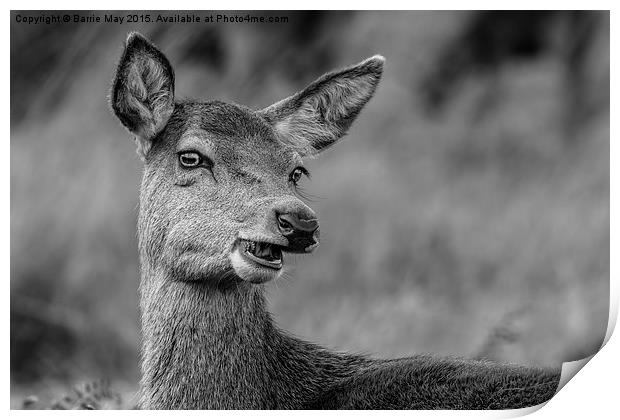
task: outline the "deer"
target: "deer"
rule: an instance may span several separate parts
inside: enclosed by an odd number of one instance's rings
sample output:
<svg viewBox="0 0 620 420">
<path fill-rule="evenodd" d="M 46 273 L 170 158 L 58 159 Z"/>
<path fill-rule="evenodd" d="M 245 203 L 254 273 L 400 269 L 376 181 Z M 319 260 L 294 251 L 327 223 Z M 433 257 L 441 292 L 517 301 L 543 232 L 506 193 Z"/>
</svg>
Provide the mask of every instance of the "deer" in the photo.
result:
<svg viewBox="0 0 620 420">
<path fill-rule="evenodd" d="M 144 164 L 137 225 L 141 277 L 139 288 L 142 340 L 139 409 L 499 409 L 528 407 L 549 401 L 558 387 L 560 372 L 558 368 L 517 365 L 424 354 L 390 360 L 329 350 L 280 330 L 266 306 L 266 286 L 280 276 L 294 254 L 311 254 L 319 244 L 319 223 L 315 212 L 295 194 L 295 188 L 308 173 L 303 161 L 315 157 L 342 138 L 376 90 L 383 73 L 385 59 L 378 54 L 355 65 L 327 73 L 297 93 L 259 111 L 232 103 L 175 98 L 175 71 L 165 55 L 143 35 L 132 31 L 128 36 L 114 77 L 109 98 L 112 112 L 135 139 L 139 156 Z"/>
</svg>

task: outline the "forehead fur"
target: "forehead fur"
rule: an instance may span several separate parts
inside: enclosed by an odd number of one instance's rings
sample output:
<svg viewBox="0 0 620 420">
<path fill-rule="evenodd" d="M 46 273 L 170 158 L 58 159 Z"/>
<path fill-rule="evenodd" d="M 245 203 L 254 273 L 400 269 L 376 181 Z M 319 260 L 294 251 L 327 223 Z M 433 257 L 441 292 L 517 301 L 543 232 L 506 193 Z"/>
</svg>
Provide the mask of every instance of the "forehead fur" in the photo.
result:
<svg viewBox="0 0 620 420">
<path fill-rule="evenodd" d="M 276 138 L 270 124 L 262 117 L 253 110 L 239 105 L 216 101 L 208 102 L 185 101 L 176 103 L 174 111 L 165 129 L 161 134 L 159 141 L 163 138 L 178 140 L 183 133 L 192 130 L 205 131 L 219 137 L 236 140 L 252 138 L 271 143 L 276 143 Z"/>
</svg>

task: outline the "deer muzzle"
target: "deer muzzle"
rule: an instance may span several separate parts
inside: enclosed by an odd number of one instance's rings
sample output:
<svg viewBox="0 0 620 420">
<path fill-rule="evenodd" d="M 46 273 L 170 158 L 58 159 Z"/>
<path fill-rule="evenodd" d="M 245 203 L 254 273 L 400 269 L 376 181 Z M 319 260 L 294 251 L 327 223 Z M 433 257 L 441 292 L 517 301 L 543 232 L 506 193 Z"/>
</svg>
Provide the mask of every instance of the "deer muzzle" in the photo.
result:
<svg viewBox="0 0 620 420">
<path fill-rule="evenodd" d="M 276 213 L 277 223 L 279 232 L 287 239 L 288 243 L 286 251 L 293 253 L 303 253 L 310 252 L 318 246 L 319 232 L 319 223 L 312 213 L 309 218 L 303 218 L 304 215 L 293 212 L 287 213 Z"/>
</svg>

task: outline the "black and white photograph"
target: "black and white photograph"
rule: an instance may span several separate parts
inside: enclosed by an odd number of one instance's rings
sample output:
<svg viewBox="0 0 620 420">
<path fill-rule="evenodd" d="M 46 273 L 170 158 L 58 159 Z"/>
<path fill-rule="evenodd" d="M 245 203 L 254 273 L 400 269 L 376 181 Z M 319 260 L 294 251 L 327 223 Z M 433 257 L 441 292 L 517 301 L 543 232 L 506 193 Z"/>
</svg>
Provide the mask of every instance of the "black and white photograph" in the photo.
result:
<svg viewBox="0 0 620 420">
<path fill-rule="evenodd" d="M 253 10 L 10 10 L 10 409 L 143 410 L 508 410 L 543 407 L 567 382 L 567 362 L 588 360 L 606 343 L 610 315 L 610 11 L 601 10 Z"/>
</svg>

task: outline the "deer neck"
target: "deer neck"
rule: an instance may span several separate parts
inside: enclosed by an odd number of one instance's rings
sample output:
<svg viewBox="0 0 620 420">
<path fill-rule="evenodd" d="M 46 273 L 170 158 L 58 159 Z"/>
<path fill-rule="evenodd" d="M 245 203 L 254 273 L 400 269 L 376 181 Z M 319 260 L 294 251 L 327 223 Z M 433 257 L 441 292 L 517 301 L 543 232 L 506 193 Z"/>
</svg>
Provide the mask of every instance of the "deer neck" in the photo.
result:
<svg viewBox="0 0 620 420">
<path fill-rule="evenodd" d="M 240 406 L 262 408 L 267 404 L 265 390 L 269 383 L 266 350 L 271 323 L 265 304 L 262 287 L 248 284 L 240 284 L 224 289 L 218 288 L 208 282 L 187 282 L 182 279 L 174 279 L 163 273 L 153 272 L 147 266 L 143 273 L 141 288 L 141 300 L 143 339 L 142 382 L 141 403 L 144 408 L 232 408 Z"/>
</svg>

